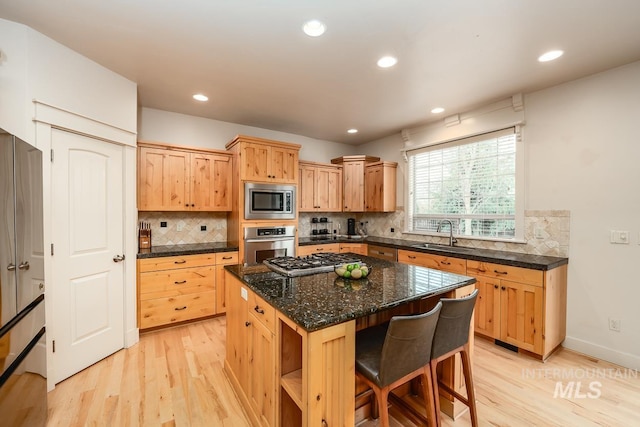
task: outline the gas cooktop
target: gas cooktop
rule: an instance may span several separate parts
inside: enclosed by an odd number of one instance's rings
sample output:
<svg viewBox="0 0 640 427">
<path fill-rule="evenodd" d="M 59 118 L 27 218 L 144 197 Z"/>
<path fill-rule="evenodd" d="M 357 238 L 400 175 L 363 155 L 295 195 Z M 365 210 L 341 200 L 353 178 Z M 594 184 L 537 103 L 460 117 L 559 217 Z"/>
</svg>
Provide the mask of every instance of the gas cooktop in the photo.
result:
<svg viewBox="0 0 640 427">
<path fill-rule="evenodd" d="M 336 266 L 347 263 L 362 262 L 351 254 L 321 253 L 316 253 L 303 257 L 284 257 L 270 258 L 263 261 L 270 269 L 281 274 L 291 277 L 307 275 L 333 271 Z"/>
</svg>

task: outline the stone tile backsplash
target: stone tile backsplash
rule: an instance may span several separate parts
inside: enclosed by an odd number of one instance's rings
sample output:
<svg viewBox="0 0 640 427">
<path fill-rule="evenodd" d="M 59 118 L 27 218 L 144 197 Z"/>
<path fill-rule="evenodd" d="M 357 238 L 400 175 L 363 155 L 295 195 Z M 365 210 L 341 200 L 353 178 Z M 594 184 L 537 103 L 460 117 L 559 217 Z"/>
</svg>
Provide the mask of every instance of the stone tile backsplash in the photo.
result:
<svg viewBox="0 0 640 427">
<path fill-rule="evenodd" d="M 525 214 L 525 243 L 515 243 L 458 238 L 458 245 L 463 246 L 541 255 L 568 257 L 569 251 L 570 212 L 566 210 L 527 210 Z M 310 236 L 312 228 L 320 226 L 310 223 L 313 217 L 327 217 L 329 221 L 333 221 L 333 228 L 337 230 L 339 223 L 342 234 L 346 234 L 346 228 L 347 218 L 355 218 L 358 224 L 364 222 L 369 236 L 373 236 L 404 239 L 436 243 L 447 244 L 447 239 L 434 236 L 425 236 L 414 234 L 403 233 L 405 217 L 403 209 L 390 213 L 359 213 L 355 214 L 343 213 L 300 213 L 299 218 L 299 226 L 300 236 Z"/>
<path fill-rule="evenodd" d="M 207 242 L 223 242 L 227 240 L 227 228 L 226 213 L 198 212 L 139 212 L 138 215 L 139 222 L 147 222 L 151 224 L 152 236 L 152 246 L 160 246 L 176 244 L 209 243 Z M 167 227 L 161 227 L 160 224 L 163 220 L 167 222 Z M 200 226 L 206 226 L 206 230 L 202 231 Z"/>
</svg>

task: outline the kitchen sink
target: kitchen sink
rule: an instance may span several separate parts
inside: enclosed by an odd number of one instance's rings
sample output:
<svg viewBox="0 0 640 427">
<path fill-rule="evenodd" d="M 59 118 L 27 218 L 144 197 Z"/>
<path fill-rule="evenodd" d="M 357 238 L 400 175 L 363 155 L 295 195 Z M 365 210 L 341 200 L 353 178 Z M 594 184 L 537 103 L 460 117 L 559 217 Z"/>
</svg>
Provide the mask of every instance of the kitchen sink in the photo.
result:
<svg viewBox="0 0 640 427">
<path fill-rule="evenodd" d="M 427 249 L 437 251 L 456 253 L 468 253 L 472 252 L 476 250 L 475 248 L 464 247 L 443 245 L 441 244 L 423 243 L 425 244 L 421 244 L 411 245 L 411 247 L 423 249 Z"/>
</svg>

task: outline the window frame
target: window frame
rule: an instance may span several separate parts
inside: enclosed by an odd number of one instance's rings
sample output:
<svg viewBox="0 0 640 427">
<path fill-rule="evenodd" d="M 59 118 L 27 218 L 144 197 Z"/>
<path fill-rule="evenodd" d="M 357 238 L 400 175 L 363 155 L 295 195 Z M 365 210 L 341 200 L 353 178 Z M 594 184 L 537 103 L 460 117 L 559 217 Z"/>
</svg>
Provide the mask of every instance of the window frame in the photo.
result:
<svg viewBox="0 0 640 427">
<path fill-rule="evenodd" d="M 525 195 L 525 172 L 524 150 L 521 125 L 512 125 L 477 134 L 463 136 L 453 139 L 435 142 L 402 150 L 407 166 L 405 170 L 405 193 L 406 207 L 404 217 L 404 228 L 403 233 L 423 236 L 444 237 L 449 237 L 449 227 L 447 223 L 444 227 L 444 231 L 439 232 L 433 231 L 417 231 L 412 229 L 410 220 L 413 216 L 411 210 L 413 203 L 413 190 L 410 186 L 411 181 L 409 164 L 410 157 L 424 151 L 477 142 L 499 136 L 507 131 L 512 130 L 515 137 L 515 187 L 516 191 L 515 198 L 515 232 L 513 237 L 482 236 L 458 234 L 455 229 L 453 235 L 458 239 L 520 243 L 527 243 L 524 239 L 525 231 L 525 211 L 524 207 Z M 434 215 L 434 220 L 459 219 L 457 215 L 449 215 L 440 217 Z"/>
</svg>

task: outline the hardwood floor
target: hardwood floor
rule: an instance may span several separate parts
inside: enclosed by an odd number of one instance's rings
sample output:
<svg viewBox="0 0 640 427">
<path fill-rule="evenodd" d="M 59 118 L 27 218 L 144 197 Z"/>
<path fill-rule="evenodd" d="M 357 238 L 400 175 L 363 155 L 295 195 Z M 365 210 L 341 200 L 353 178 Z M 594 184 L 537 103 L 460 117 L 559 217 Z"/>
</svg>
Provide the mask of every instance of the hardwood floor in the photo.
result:
<svg viewBox="0 0 640 427">
<path fill-rule="evenodd" d="M 129 349 L 122 350 L 59 384 L 49 395 L 49 426 L 249 426 L 248 421 L 222 371 L 225 354 L 225 318 L 221 317 L 191 324 L 142 334 L 140 343 Z M 480 426 L 640 426 L 640 375 L 635 371 L 631 371 L 566 350 L 560 350 L 545 363 L 514 353 L 481 339 L 476 339 L 474 372 Z M 443 416 L 443 426 L 454 427 L 471 426 L 469 416 L 467 412 L 455 421 Z M 414 426 L 410 421 L 391 406 L 391 426 Z M 379 420 L 370 420 L 358 425 L 362 427 L 379 426 Z M 569 384 L 573 384 L 572 395 L 568 394 Z M 579 381 L 580 389 L 576 396 L 576 385 Z"/>
</svg>

